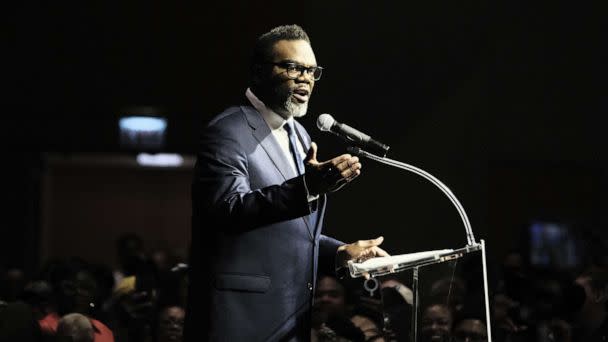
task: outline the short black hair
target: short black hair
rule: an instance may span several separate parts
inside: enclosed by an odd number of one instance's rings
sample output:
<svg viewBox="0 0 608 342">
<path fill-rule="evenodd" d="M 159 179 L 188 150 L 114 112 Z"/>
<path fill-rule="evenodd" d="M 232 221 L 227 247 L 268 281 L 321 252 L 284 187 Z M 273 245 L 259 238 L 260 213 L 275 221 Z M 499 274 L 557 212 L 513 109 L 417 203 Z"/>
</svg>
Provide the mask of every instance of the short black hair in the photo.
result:
<svg viewBox="0 0 608 342">
<path fill-rule="evenodd" d="M 293 24 L 291 25 L 284 25 L 276 27 L 258 37 L 255 44 L 251 61 L 251 68 L 252 80 L 262 64 L 271 60 L 273 56 L 272 55 L 273 47 L 275 43 L 281 40 L 304 40 L 310 44 L 310 40 L 308 35 L 300 25 Z"/>
</svg>

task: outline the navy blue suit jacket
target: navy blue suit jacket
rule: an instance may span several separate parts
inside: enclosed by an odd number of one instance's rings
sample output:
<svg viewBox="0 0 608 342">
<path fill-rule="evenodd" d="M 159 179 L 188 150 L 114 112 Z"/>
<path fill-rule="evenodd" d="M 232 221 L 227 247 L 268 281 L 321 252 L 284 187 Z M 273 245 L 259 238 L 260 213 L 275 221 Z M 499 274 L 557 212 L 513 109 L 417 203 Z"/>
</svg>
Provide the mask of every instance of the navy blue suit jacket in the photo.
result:
<svg viewBox="0 0 608 342">
<path fill-rule="evenodd" d="M 251 106 L 230 107 L 211 121 L 203 131 L 192 188 L 193 218 L 189 303 L 185 331 L 186 341 L 249 341 L 308 340 L 310 331 L 309 317 L 317 270 L 322 267 L 326 272 L 333 272 L 335 253 L 341 242 L 321 234 L 326 199 L 324 195 L 309 204 L 303 176 L 297 176 L 260 113 Z M 310 138 L 305 129 L 296 121 L 296 131 L 306 151 L 310 146 Z"/>
</svg>

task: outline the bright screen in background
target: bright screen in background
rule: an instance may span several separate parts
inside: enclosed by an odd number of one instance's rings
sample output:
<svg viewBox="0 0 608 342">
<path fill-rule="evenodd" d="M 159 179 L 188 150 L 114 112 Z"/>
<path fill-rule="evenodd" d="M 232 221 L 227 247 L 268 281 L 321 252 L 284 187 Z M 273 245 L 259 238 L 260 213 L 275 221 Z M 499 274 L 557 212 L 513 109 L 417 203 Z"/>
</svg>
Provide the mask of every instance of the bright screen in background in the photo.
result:
<svg viewBox="0 0 608 342">
<path fill-rule="evenodd" d="M 544 268 L 558 269 L 569 269 L 577 266 L 579 261 L 579 252 L 577 246 L 577 240 L 573 235 L 570 229 L 564 224 L 548 222 L 535 222 L 529 227 L 530 247 L 530 262 L 532 266 Z"/>
</svg>

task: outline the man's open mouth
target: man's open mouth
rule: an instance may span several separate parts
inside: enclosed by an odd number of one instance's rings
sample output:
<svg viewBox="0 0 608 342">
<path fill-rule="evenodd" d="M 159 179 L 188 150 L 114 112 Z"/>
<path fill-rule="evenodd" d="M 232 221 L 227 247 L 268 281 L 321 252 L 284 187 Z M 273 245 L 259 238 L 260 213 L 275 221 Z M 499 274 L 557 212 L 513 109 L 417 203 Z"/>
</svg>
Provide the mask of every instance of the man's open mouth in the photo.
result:
<svg viewBox="0 0 608 342">
<path fill-rule="evenodd" d="M 309 100 L 310 92 L 306 89 L 301 88 L 293 90 L 292 95 L 298 102 L 303 103 L 307 102 Z"/>
</svg>

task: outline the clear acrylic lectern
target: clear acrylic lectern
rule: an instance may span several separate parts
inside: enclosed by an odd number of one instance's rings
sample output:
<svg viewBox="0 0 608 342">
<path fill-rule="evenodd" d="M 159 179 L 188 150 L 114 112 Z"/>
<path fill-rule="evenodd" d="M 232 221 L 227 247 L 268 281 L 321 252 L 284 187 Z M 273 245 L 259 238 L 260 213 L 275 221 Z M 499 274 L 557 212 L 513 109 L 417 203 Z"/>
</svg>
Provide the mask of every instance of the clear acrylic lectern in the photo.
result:
<svg viewBox="0 0 608 342">
<path fill-rule="evenodd" d="M 485 246 L 484 240 L 476 242 L 465 210 L 447 186 L 425 171 L 407 164 L 372 154 L 352 146 L 349 150 L 354 154 L 418 174 L 437 186 L 450 200 L 457 209 L 465 228 L 467 243 L 464 247 L 425 251 L 369 259 L 362 262 L 348 262 L 350 276 L 354 278 L 365 276 L 364 288 L 371 294 L 378 290 L 381 296 L 384 324 L 383 330 L 398 341 L 418 342 L 431 341 L 452 341 L 455 319 L 468 319 L 480 322 L 476 327 L 471 323 L 470 332 L 479 334 L 478 340 L 486 340 L 491 342 L 491 334 Z"/>
</svg>

